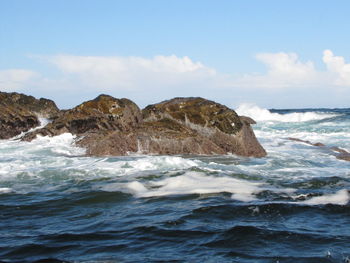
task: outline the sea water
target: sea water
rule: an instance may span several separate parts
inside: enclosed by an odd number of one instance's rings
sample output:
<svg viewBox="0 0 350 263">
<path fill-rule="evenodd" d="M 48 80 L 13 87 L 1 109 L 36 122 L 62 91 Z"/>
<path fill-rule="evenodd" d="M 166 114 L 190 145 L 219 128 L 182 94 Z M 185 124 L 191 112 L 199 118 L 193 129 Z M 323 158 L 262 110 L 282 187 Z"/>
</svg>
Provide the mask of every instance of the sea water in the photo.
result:
<svg viewBox="0 0 350 263">
<path fill-rule="evenodd" d="M 52 138 L 40 137 L 31 142 L 21 142 L 18 137 L 8 140 L 0 140 L 0 262 L 7 262 L 281 262 L 350 262 L 350 162 L 339 160 L 329 148 L 333 146 L 350 151 L 350 109 L 269 110 L 246 104 L 236 108 L 238 114 L 253 117 L 257 122 L 253 130 L 268 154 L 265 158 L 248 158 L 231 155 L 201 156 L 152 156 L 133 154 L 123 157 L 84 157 L 85 150 L 74 146 L 74 135 L 64 134 Z M 322 143 L 327 147 L 317 147 L 306 143 L 289 140 L 290 137 Z"/>
</svg>

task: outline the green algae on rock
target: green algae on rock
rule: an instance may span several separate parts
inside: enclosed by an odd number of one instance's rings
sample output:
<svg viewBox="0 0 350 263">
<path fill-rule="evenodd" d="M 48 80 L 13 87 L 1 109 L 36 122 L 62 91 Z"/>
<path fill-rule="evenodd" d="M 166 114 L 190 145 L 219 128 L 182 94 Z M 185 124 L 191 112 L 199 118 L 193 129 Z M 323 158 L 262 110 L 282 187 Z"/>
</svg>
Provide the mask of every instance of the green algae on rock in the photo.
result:
<svg viewBox="0 0 350 263">
<path fill-rule="evenodd" d="M 234 134 L 242 128 L 242 122 L 236 112 L 221 104 L 198 97 L 192 98 L 176 98 L 148 106 L 142 111 L 144 119 L 160 119 L 169 116 L 174 119 L 180 121 L 210 128 L 216 128 L 225 133 Z"/>
<path fill-rule="evenodd" d="M 62 111 L 58 117 L 54 121 L 43 128 L 27 134 L 24 138 L 24 140 L 33 140 L 37 135 L 48 136 L 56 136 L 68 132 L 79 136 L 86 135 L 86 133 L 97 133 L 117 131 L 130 131 L 142 121 L 142 117 L 141 112 L 137 105 L 128 99 L 119 99 L 106 95 L 101 95 L 94 99 L 83 103 L 69 110 Z"/>
<path fill-rule="evenodd" d="M 148 154 L 165 154 L 169 155 L 180 154 L 200 154 L 205 155 L 230 153 L 245 156 L 263 157 L 267 154 L 257 140 L 250 125 L 255 123 L 252 119 L 238 116 L 235 111 L 221 104 L 201 98 L 176 98 L 148 106 L 141 111 L 136 104 L 127 99 L 119 99 L 106 95 L 101 95 L 94 99 L 83 103 L 69 110 L 61 111 L 58 117 L 45 127 L 26 134 L 22 139 L 30 141 L 38 135 L 47 136 L 53 136 L 68 132 L 78 136 L 75 144 L 86 148 L 86 153 L 93 156 L 126 155 L 131 153 Z"/>
<path fill-rule="evenodd" d="M 168 118 L 179 124 L 185 126 L 195 132 L 197 136 L 192 136 L 192 139 L 196 138 L 196 140 L 190 140 L 191 147 L 188 153 L 199 154 L 223 154 L 232 153 L 244 156 L 248 156 L 261 157 L 266 155 L 266 152 L 258 142 L 250 125 L 255 123 L 251 118 L 238 116 L 236 112 L 221 104 L 198 97 L 191 97 L 189 98 L 176 98 L 148 106 L 142 111 L 145 123 L 152 121 L 160 121 Z M 181 154 L 181 150 L 177 151 L 170 146 L 167 151 L 176 154 Z M 161 142 L 163 149 L 167 143 L 167 139 Z M 166 128 L 171 129 L 171 125 Z M 181 145 L 182 141 L 177 142 Z"/>
</svg>

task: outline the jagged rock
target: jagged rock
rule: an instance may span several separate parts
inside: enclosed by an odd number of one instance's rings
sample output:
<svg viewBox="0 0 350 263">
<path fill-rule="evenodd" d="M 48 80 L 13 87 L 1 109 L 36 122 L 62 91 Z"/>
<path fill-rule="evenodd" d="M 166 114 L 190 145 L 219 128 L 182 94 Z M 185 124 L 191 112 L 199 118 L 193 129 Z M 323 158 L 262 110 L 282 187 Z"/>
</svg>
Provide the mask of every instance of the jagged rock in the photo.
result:
<svg viewBox="0 0 350 263">
<path fill-rule="evenodd" d="M 172 154 L 190 153 L 201 154 L 223 154 L 232 153 L 244 156 L 264 157 L 266 152 L 257 140 L 252 129 L 249 125 L 255 123 L 251 118 L 238 116 L 236 112 L 221 104 L 201 98 L 177 98 L 148 106 L 142 111 L 145 124 L 151 122 L 153 127 L 157 121 L 172 120 L 162 131 L 163 133 L 156 140 L 151 138 L 142 144 L 148 145 L 157 144 L 167 153 Z M 192 134 L 188 134 L 187 138 L 178 138 L 171 135 L 170 139 L 168 134 L 164 134 L 165 131 L 173 129 L 175 123 L 191 130 Z M 171 142 L 175 141 L 175 145 Z"/>
<path fill-rule="evenodd" d="M 166 118 L 170 118 L 182 123 L 195 129 L 199 130 L 203 127 L 208 128 L 216 128 L 222 132 L 229 134 L 234 134 L 242 128 L 242 122 L 236 112 L 230 109 L 225 106 L 202 98 L 197 97 L 193 98 L 176 98 L 159 103 L 147 106 L 142 112 L 145 120 L 157 120 Z"/>
<path fill-rule="evenodd" d="M 37 99 L 31 96 L 23 95 L 25 94 L 0 92 L 0 139 L 7 139 L 18 135 L 40 125 L 39 117 L 48 118 L 54 118 L 59 112 L 59 110 L 53 101 L 43 98 Z"/>
<path fill-rule="evenodd" d="M 56 136 L 68 132 L 79 136 L 86 135 L 89 133 L 97 133 L 104 134 L 115 131 L 124 132 L 133 130 L 142 120 L 141 111 L 135 103 L 127 99 L 117 99 L 107 95 L 101 95 L 93 100 L 88 101 L 81 104 L 72 109 L 64 111 L 51 123 L 49 123 L 46 127 L 37 130 L 24 136 L 24 139 L 29 141 L 33 139 L 38 135 L 47 136 Z"/>
<path fill-rule="evenodd" d="M 138 151 L 142 153 L 161 154 L 224 154 L 226 152 L 208 138 L 208 137 L 201 134 L 196 130 L 177 121 L 169 118 L 163 118 L 163 119 L 151 121 L 144 121 L 143 125 L 137 130 L 138 147 Z"/>
<path fill-rule="evenodd" d="M 39 134 L 53 136 L 68 132 L 79 136 L 75 144 L 87 148 L 87 154 L 96 156 L 115 155 L 125 155 L 129 153 L 156 154 L 222 154 L 233 153 L 244 156 L 262 157 L 267 154 L 257 140 L 250 126 L 254 121 L 247 117 L 240 117 L 232 110 L 223 105 L 201 98 L 178 98 L 148 106 L 141 112 L 136 104 L 126 99 L 117 99 L 106 95 L 102 95 L 93 100 L 85 102 L 70 110 L 62 112 L 59 117 L 45 127 L 25 135 L 24 140 L 31 140 Z"/>
</svg>

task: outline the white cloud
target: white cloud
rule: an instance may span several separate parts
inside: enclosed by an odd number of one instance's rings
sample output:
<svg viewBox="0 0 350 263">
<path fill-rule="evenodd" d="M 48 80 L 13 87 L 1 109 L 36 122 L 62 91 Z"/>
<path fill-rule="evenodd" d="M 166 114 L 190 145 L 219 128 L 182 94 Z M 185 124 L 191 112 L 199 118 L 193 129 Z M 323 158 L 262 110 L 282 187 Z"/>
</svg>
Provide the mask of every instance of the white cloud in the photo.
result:
<svg viewBox="0 0 350 263">
<path fill-rule="evenodd" d="M 288 101 L 293 105 L 301 105 L 303 101 L 313 102 L 315 106 L 318 100 L 323 105 L 330 102 L 330 97 L 342 101 L 342 105 L 350 99 L 349 95 L 350 79 L 350 64 L 346 64 L 345 59 L 339 56 L 334 56 L 330 50 L 324 50 L 323 59 L 327 69 L 323 71 L 317 70 L 313 62 L 300 60 L 296 53 L 261 53 L 256 55 L 256 59 L 266 66 L 266 73 L 249 73 L 239 76 L 231 74 L 223 74 L 203 64 L 188 57 L 166 56 L 156 56 L 152 58 L 136 57 L 88 56 L 61 55 L 33 57 L 54 66 L 52 72 L 40 75 L 30 70 L 10 70 L 0 71 L 0 89 L 7 91 L 19 91 L 39 96 L 49 97 L 56 100 L 61 106 L 70 107 L 101 93 L 107 93 L 116 97 L 128 97 L 134 100 L 142 106 L 175 96 L 200 96 L 219 101 L 231 105 L 243 102 L 250 101 L 267 105 L 280 105 Z M 314 97 L 313 93 L 320 96 Z"/>
<path fill-rule="evenodd" d="M 346 64 L 344 58 L 340 56 L 334 56 L 333 52 L 330 50 L 325 50 L 323 53 L 323 61 L 326 65 L 328 70 L 332 75 L 334 83 L 335 84 L 341 86 L 350 86 L 350 64 Z"/>
<path fill-rule="evenodd" d="M 127 89 L 136 90 L 148 85 L 163 86 L 186 84 L 185 83 L 212 77 L 216 74 L 215 70 L 209 68 L 198 62 L 194 62 L 188 57 L 184 57 L 180 58 L 174 55 L 170 56 L 156 56 L 150 59 L 139 57 L 113 57 L 83 56 L 59 55 L 57 56 L 47 57 L 47 61 L 58 67 L 63 73 L 78 76 L 85 85 L 91 87 L 98 87 L 102 89 Z"/>
<path fill-rule="evenodd" d="M 293 53 L 288 53 L 281 52 L 277 53 L 261 53 L 256 55 L 256 59 L 266 65 L 267 69 L 267 73 L 263 74 L 247 74 L 232 81 L 236 87 L 242 87 L 258 89 L 275 89 L 298 88 L 303 88 L 307 86 L 315 86 L 324 82 L 326 76 L 316 70 L 313 63 L 311 61 L 303 62 L 300 61 L 297 54 Z"/>
<path fill-rule="evenodd" d="M 62 70 L 72 73 L 80 73 L 93 71 L 96 72 L 103 72 L 107 71 L 120 72 L 131 70 L 140 69 L 147 70 L 151 72 L 165 72 L 178 73 L 193 72 L 198 70 L 207 69 L 199 62 L 194 62 L 188 57 L 179 58 L 175 55 L 169 56 L 156 56 L 152 59 L 148 59 L 140 57 L 112 57 L 88 56 L 56 55 L 58 56 L 49 57 L 48 60 L 55 64 Z"/>
<path fill-rule="evenodd" d="M 303 63 L 299 60 L 297 54 L 293 53 L 285 53 L 281 52 L 279 53 L 265 53 L 257 54 L 256 58 L 265 64 L 268 68 L 268 75 L 271 77 L 279 77 L 283 76 L 286 80 L 290 79 L 297 80 L 301 81 L 309 78 L 316 73 L 313 63 L 310 61 Z"/>
<path fill-rule="evenodd" d="M 44 57 L 44 59 L 61 70 L 65 77 L 92 90 L 117 91 L 115 90 L 134 91 L 148 89 L 155 91 L 161 91 L 168 88 L 183 89 L 198 87 L 209 90 L 220 88 L 232 88 L 272 90 L 277 89 L 281 90 L 303 88 L 313 88 L 321 86 L 350 86 L 350 64 L 346 64 L 343 57 L 336 57 L 330 50 L 325 50 L 323 60 L 327 67 L 327 71 L 317 71 L 312 61 L 302 62 L 296 53 L 261 53 L 256 55 L 257 60 L 265 64 L 267 71 L 263 74 L 254 74 L 250 73 L 237 77 L 232 75 L 219 73 L 214 69 L 192 60 L 188 57 L 166 56 L 156 56 L 152 58 L 134 57 L 81 56 L 63 55 Z"/>
<path fill-rule="evenodd" d="M 30 70 L 20 69 L 9 69 L 7 70 L 1 70 L 0 73 L 0 90 L 3 91 L 19 91 L 27 87 L 28 83 L 33 80 L 37 77 L 39 76 L 39 74 L 35 72 Z"/>
</svg>

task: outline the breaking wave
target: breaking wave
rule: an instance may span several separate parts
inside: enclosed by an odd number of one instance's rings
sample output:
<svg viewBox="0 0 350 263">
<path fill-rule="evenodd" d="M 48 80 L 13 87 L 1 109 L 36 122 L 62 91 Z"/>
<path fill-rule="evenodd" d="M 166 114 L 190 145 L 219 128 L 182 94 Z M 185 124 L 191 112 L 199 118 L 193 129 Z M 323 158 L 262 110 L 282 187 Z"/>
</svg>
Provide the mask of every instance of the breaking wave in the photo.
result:
<svg viewBox="0 0 350 263">
<path fill-rule="evenodd" d="M 46 118 L 38 117 L 39 123 L 40 123 L 39 126 L 35 127 L 36 128 L 32 128 L 25 132 L 22 132 L 18 135 L 12 138 L 12 140 L 16 140 L 21 138 L 28 133 L 32 132 L 39 129 L 43 128 L 48 124 L 50 123 L 50 120 Z"/>
<path fill-rule="evenodd" d="M 284 114 L 277 113 L 273 113 L 267 109 L 261 108 L 256 105 L 247 103 L 245 104 L 240 104 L 236 110 L 237 114 L 250 117 L 257 121 L 266 121 L 289 122 L 304 122 L 316 120 L 320 120 L 334 117 L 337 115 L 321 112 L 296 112 Z"/>
</svg>

